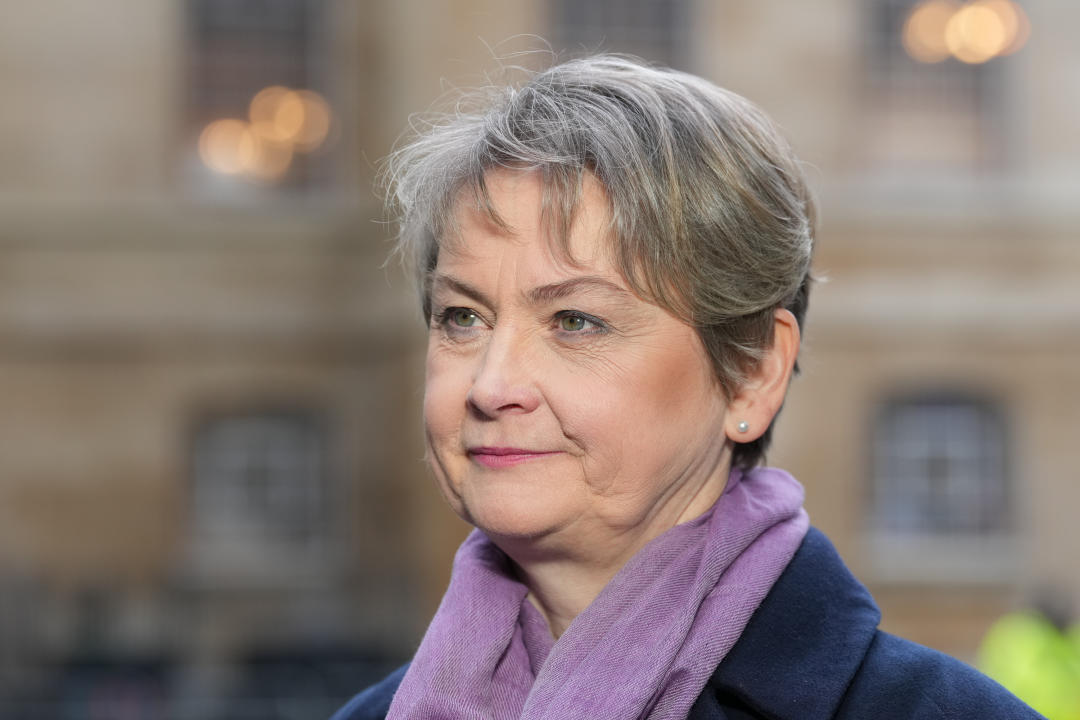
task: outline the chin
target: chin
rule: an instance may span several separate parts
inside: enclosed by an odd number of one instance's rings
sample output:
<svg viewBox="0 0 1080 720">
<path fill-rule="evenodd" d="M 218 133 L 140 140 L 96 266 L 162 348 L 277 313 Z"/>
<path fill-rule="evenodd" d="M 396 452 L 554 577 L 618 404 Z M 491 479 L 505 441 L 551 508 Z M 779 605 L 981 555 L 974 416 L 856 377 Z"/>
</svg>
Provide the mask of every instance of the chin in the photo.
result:
<svg viewBox="0 0 1080 720">
<path fill-rule="evenodd" d="M 481 530 L 493 539 L 500 538 L 509 542 L 537 541 L 555 534 L 572 524 L 581 513 L 587 500 L 582 494 L 586 486 L 577 477 L 568 475 L 564 466 L 546 462 L 494 471 L 474 467 L 468 460 L 433 466 L 440 489 L 452 509 L 466 522 Z"/>
<path fill-rule="evenodd" d="M 535 493 L 521 492 L 519 488 L 515 495 L 508 497 L 503 493 L 485 492 L 483 497 L 463 497 L 461 516 L 469 523 L 486 533 L 489 537 L 513 542 L 539 541 L 552 535 L 565 526 L 569 508 L 551 507 L 551 498 L 538 498 Z"/>
<path fill-rule="evenodd" d="M 466 506 L 463 517 L 466 521 L 493 537 L 524 540 L 540 538 L 548 534 L 553 530 L 552 525 L 534 512 L 505 507 L 492 508 Z"/>
</svg>

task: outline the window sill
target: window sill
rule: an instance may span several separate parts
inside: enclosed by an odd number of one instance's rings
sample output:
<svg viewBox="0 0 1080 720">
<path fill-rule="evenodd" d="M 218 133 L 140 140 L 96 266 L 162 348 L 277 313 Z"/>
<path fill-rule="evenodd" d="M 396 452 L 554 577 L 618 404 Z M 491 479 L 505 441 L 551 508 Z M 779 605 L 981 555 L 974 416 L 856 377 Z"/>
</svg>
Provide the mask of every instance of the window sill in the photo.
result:
<svg viewBox="0 0 1080 720">
<path fill-rule="evenodd" d="M 1019 556 L 1016 539 L 1011 535 L 936 535 L 876 532 L 869 536 L 865 549 L 866 566 L 875 582 L 881 584 L 970 585 L 1005 585 L 1014 583 L 1019 565 Z"/>
</svg>

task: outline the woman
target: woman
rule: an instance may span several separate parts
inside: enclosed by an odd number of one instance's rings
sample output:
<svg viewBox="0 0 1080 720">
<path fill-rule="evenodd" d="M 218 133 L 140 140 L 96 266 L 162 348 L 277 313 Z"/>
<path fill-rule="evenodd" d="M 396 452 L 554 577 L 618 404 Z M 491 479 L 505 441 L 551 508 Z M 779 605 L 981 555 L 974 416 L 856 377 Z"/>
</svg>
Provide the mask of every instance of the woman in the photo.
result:
<svg viewBox="0 0 1080 720">
<path fill-rule="evenodd" d="M 801 486 L 784 471 L 759 467 L 796 362 L 810 282 L 813 208 L 798 162 L 766 117 L 750 103 L 699 78 L 608 55 L 561 64 L 491 98 L 475 113 L 461 113 L 434 125 L 391 159 L 391 180 L 402 212 L 401 250 L 418 275 L 429 332 L 424 409 L 428 457 L 438 485 L 455 512 L 477 528 L 458 551 L 449 588 L 412 663 L 352 700 L 335 718 L 695 718 L 1038 717 L 998 686 L 955 660 L 876 631 L 879 612 L 821 535 L 808 527 Z"/>
</svg>

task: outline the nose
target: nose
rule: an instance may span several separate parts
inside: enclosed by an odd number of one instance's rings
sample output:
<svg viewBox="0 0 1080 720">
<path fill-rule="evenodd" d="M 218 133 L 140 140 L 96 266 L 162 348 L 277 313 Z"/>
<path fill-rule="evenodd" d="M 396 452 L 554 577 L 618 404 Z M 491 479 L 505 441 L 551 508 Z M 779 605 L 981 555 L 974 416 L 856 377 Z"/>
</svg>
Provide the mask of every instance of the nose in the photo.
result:
<svg viewBox="0 0 1080 720">
<path fill-rule="evenodd" d="M 527 340 L 509 326 L 502 326 L 493 331 L 487 346 L 479 357 L 475 375 L 467 399 L 470 408 L 481 416 L 492 419 L 505 414 L 533 412 L 540 405 L 540 394 L 535 383 L 536 368 L 535 361 L 531 358 Z"/>
</svg>

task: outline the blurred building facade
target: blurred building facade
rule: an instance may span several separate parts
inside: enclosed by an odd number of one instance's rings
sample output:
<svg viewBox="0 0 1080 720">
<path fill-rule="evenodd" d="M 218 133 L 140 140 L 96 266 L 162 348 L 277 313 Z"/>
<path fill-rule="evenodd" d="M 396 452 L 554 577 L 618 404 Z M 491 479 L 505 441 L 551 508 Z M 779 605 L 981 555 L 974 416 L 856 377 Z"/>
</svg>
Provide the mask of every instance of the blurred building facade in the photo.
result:
<svg viewBox="0 0 1080 720">
<path fill-rule="evenodd" d="M 322 712 L 412 651 L 443 589 L 464 526 L 444 508 L 423 467 L 420 423 L 423 329 L 408 282 L 382 267 L 391 234 L 373 187 L 377 165 L 409 120 L 452 86 L 480 83 L 497 62 L 543 62 L 513 52 L 545 38 L 553 48 L 623 50 L 694 72 L 752 98 L 780 123 L 807 165 L 819 198 L 818 269 L 802 365 L 780 422 L 770 463 L 790 469 L 808 487 L 808 511 L 882 603 L 886 628 L 969 660 L 991 621 L 1049 583 L 1080 599 L 1073 428 L 1080 427 L 1080 124 L 1080 47 L 1070 38 L 1080 7 L 1043 0 L 1023 3 L 1031 33 L 1020 51 L 984 62 L 916 62 L 905 39 L 914 3 L 899 0 L 715 3 L 700 0 L 340 1 L 332 0 L 45 0 L 0 10 L 0 397 L 0 706 L 40 718 L 59 700 L 111 717 L 109 708 L 133 708 L 131 717 L 290 717 Z M 236 133 L 258 130 L 250 101 L 260 89 L 281 86 L 318 94 L 331 114 L 320 146 L 251 145 L 237 167 L 208 160 L 207 126 L 233 117 Z"/>
</svg>

